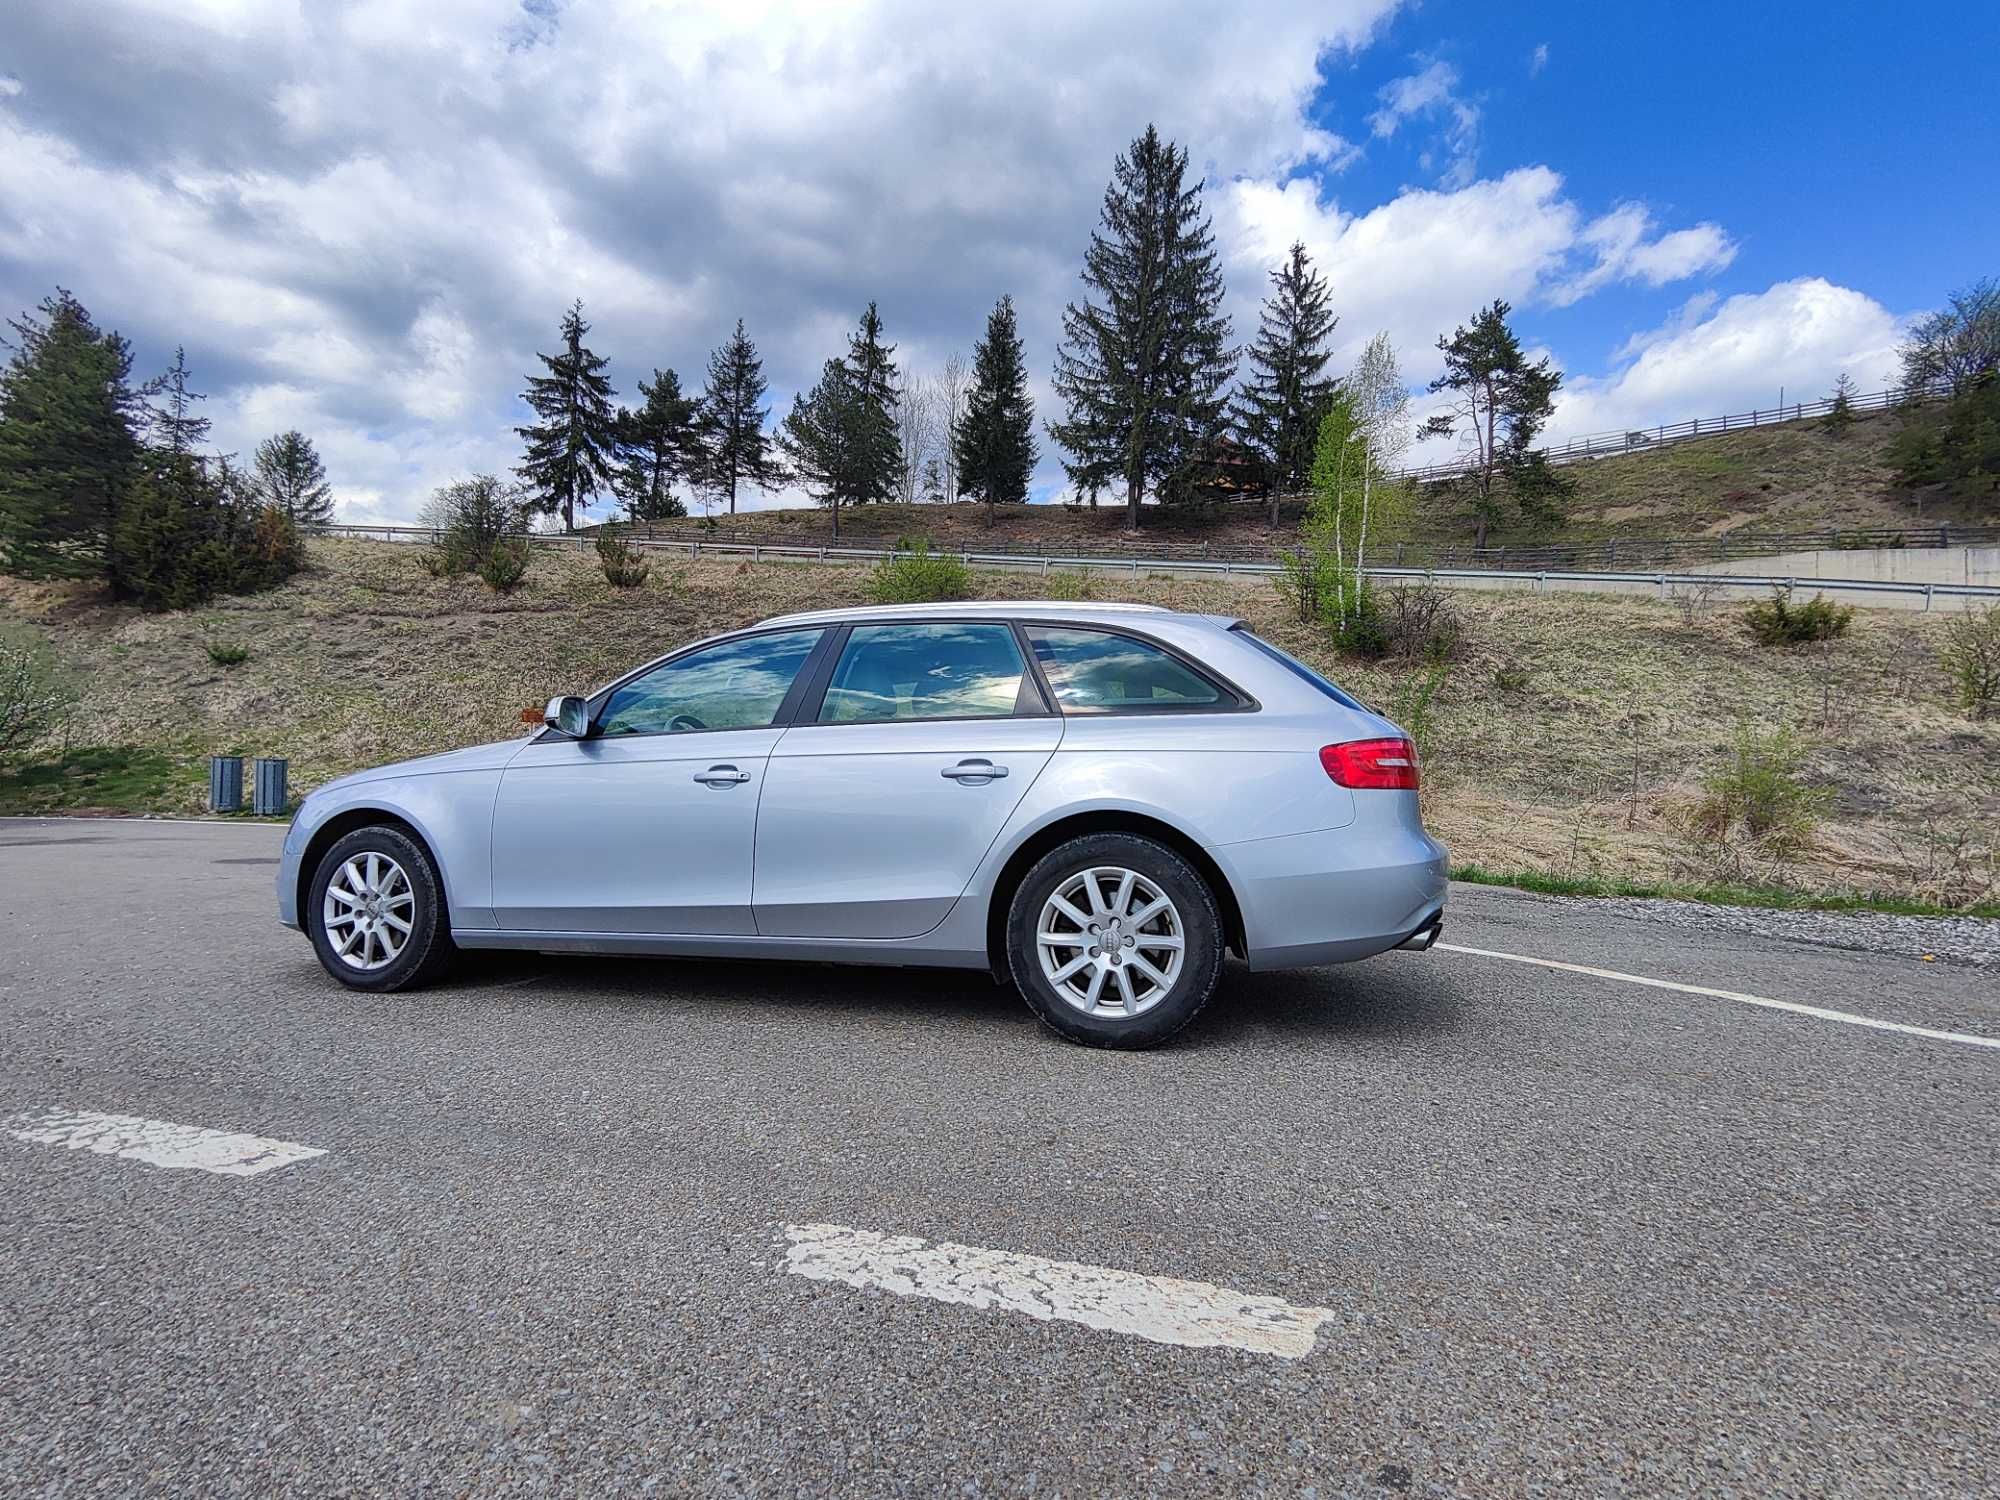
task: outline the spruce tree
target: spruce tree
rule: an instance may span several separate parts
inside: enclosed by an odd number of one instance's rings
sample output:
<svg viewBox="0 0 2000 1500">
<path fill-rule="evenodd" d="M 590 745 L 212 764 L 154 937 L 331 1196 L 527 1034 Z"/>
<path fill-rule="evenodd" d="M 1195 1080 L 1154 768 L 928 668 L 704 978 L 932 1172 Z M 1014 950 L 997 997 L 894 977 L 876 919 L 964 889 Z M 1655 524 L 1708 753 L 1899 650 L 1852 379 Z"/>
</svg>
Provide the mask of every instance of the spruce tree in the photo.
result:
<svg viewBox="0 0 2000 1500">
<path fill-rule="evenodd" d="M 898 370 L 893 360 L 896 346 L 882 342 L 882 322 L 875 302 L 870 301 L 856 333 L 850 336 L 850 348 L 846 363 L 853 400 L 845 408 L 850 426 L 846 441 L 849 503 L 886 502 L 894 497 L 902 466 L 902 447 L 895 414 L 901 398 Z"/>
<path fill-rule="evenodd" d="M 686 506 L 672 491 L 676 481 L 699 481 L 705 471 L 707 422 L 700 400 L 683 394 L 677 372 L 655 369 L 651 383 L 641 379 L 638 389 L 644 403 L 636 410 L 620 410 L 616 428 L 617 473 L 613 484 L 633 522 L 648 522 L 686 516 Z"/>
<path fill-rule="evenodd" d="M 985 334 L 975 348 L 973 378 L 958 429 L 952 436 L 960 493 L 992 505 L 1026 501 L 1028 482 L 1038 458 L 1033 432 L 1033 404 L 1028 392 L 1023 350 L 1011 296 L 1003 296 L 990 314 Z"/>
<path fill-rule="evenodd" d="M 252 491 L 258 500 L 281 511 L 299 526 L 322 526 L 332 521 L 334 511 L 332 493 L 323 464 L 309 438 L 295 429 L 266 439 L 255 449 Z"/>
<path fill-rule="evenodd" d="M 759 357 L 739 318 L 732 338 L 711 355 L 702 400 L 709 438 L 703 483 L 710 493 L 727 497 L 729 513 L 734 515 L 739 487 L 745 483 L 767 488 L 783 481 L 782 471 L 774 458 L 764 426 L 770 411 L 761 404 L 767 390 Z"/>
<path fill-rule="evenodd" d="M 1236 421 L 1242 441 L 1257 457 L 1271 492 L 1271 521 L 1276 525 L 1280 496 L 1305 491 L 1311 475 L 1319 425 L 1336 382 L 1324 374 L 1330 358 L 1329 342 L 1336 323 L 1327 282 L 1312 267 L 1303 244 L 1295 241 L 1285 264 L 1269 275 L 1273 290 L 1263 303 L 1258 336 L 1246 352 L 1252 371 L 1236 400 Z"/>
<path fill-rule="evenodd" d="M 818 383 L 808 392 L 796 395 L 792 409 L 779 426 L 777 442 L 795 478 L 818 503 L 832 511 L 832 537 L 839 539 L 839 509 L 861 494 L 859 439 L 864 427 L 864 400 L 846 361 L 827 360 Z"/>
<path fill-rule="evenodd" d="M 613 388 L 602 372 L 608 362 L 583 344 L 591 326 L 582 319 L 579 299 L 565 315 L 561 326 L 562 352 L 553 356 L 537 352 L 548 373 L 530 376 L 523 398 L 542 421 L 515 430 L 529 445 L 517 473 L 537 493 L 531 508 L 546 514 L 561 513 L 565 530 L 574 531 L 576 511 L 586 508 L 599 488 L 611 482 L 616 417 L 612 402 Z"/>
<path fill-rule="evenodd" d="M 34 311 L 10 320 L 12 357 L 0 377 L 0 570 L 33 577 L 89 577 L 104 573 L 119 506 L 135 472 L 139 449 L 134 420 L 140 413 L 138 394 L 128 385 L 133 354 L 120 335 L 100 330 L 80 302 L 61 288 Z"/>
<path fill-rule="evenodd" d="M 196 415 L 195 403 L 206 400 L 205 394 L 192 391 L 183 347 L 177 346 L 173 363 L 163 374 L 146 383 L 145 394 L 159 398 L 147 404 L 147 420 L 149 443 L 154 449 L 177 458 L 197 458 L 197 448 L 208 440 L 211 424 L 210 419 Z"/>
<path fill-rule="evenodd" d="M 1170 503 L 1203 497 L 1225 416 L 1225 389 L 1235 366 L 1228 319 L 1221 310 L 1224 288 L 1209 221 L 1201 206 L 1202 182 L 1186 183 L 1187 153 L 1149 127 L 1117 160 L 1082 268 L 1086 297 L 1064 309 L 1064 340 L 1055 365 L 1054 385 L 1067 410 L 1048 430 L 1066 453 L 1065 470 L 1076 489 L 1091 492 L 1123 479 L 1130 525 L 1136 527 L 1145 493 Z"/>
</svg>

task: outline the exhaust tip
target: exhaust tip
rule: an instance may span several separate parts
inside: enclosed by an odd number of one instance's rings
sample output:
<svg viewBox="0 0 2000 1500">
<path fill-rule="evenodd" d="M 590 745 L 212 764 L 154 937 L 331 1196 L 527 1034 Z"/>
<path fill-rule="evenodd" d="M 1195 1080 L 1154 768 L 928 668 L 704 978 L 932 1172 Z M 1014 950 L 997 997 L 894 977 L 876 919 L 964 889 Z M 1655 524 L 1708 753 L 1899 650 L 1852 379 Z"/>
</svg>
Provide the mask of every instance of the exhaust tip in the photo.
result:
<svg viewBox="0 0 2000 1500">
<path fill-rule="evenodd" d="M 1396 946 L 1400 950 L 1422 952 L 1430 949 L 1439 939 L 1442 933 L 1442 916 L 1440 915 L 1405 939 Z"/>
</svg>

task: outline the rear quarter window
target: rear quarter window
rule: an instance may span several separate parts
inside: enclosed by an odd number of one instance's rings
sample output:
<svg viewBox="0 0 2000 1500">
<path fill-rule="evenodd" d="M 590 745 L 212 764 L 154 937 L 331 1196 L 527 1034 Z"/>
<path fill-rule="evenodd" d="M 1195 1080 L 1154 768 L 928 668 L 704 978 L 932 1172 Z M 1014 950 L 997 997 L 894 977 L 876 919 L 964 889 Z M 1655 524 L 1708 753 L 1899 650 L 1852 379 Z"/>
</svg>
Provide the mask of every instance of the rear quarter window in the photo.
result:
<svg viewBox="0 0 2000 1500">
<path fill-rule="evenodd" d="M 1371 712 L 1360 702 L 1321 674 L 1289 654 L 1258 637 L 1245 626 L 1232 626 L 1232 632 L 1326 696 L 1348 708 L 1361 712 Z"/>
</svg>

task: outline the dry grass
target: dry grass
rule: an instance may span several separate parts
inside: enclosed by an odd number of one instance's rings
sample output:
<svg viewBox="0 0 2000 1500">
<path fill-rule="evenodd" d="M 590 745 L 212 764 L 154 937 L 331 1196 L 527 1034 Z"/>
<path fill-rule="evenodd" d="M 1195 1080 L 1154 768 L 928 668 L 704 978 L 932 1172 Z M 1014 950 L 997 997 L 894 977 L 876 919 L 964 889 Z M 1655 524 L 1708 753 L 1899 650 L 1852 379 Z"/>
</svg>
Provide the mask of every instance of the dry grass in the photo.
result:
<svg viewBox="0 0 2000 1500">
<path fill-rule="evenodd" d="M 1436 699 L 1438 746 L 1428 767 L 1430 819 L 1460 860 L 1495 868 L 1666 880 L 1697 876 L 1681 823 L 1705 772 L 1727 756 L 1738 719 L 1797 725 L 1812 747 L 1806 773 L 1832 796 L 1820 842 L 1789 871 L 1796 884 L 1830 890 L 1904 890 L 1934 838 L 1968 832 L 1980 858 L 2000 845 L 2000 721 L 1974 722 L 1953 706 L 1935 657 L 1947 621 L 1903 611 L 1862 611 L 1846 640 L 1792 651 L 1752 645 L 1735 606 L 1696 612 L 1642 599 L 1496 594 L 1455 595 L 1470 619 L 1470 646 Z M 139 748 L 179 768 L 144 804 L 158 811 L 195 811 L 206 785 L 201 759 L 216 751 L 288 756 L 301 789 L 353 768 L 519 733 L 518 713 L 558 692 L 585 690 L 678 643 L 789 610 L 865 601 L 870 575 L 864 568 L 722 562 L 661 564 L 641 588 L 609 588 L 592 553 L 539 552 L 522 588 L 502 599 L 476 579 L 436 580 L 423 573 L 414 548 L 362 542 L 314 543 L 312 570 L 277 592 L 157 617 L 63 591 L 0 582 L 0 611 L 36 619 L 86 680 L 73 745 Z M 1389 704 L 1412 667 L 1344 662 L 1287 615 L 1275 592 L 1239 582 L 1095 575 L 1091 595 L 1245 616 L 1260 633 L 1318 665 L 1372 704 Z M 1035 596 L 1037 578 L 975 571 L 980 597 Z M 249 660 L 226 670 L 211 663 L 206 644 L 221 636 L 250 645 Z M 1503 691 L 1494 680 L 1502 668 L 1527 668 L 1526 686 Z"/>
</svg>

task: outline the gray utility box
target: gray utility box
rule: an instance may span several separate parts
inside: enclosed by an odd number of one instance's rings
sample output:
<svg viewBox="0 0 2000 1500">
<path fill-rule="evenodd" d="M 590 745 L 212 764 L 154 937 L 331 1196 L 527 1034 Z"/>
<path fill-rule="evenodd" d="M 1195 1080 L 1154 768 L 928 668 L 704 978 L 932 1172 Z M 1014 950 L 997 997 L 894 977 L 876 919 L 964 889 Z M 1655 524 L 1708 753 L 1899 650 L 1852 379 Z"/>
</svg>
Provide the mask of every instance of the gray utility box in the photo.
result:
<svg viewBox="0 0 2000 1500">
<path fill-rule="evenodd" d="M 239 756 L 227 756 L 217 755 L 210 758 L 209 808 L 213 813 L 238 812 L 242 806 L 243 780 L 243 758 Z"/>
</svg>

